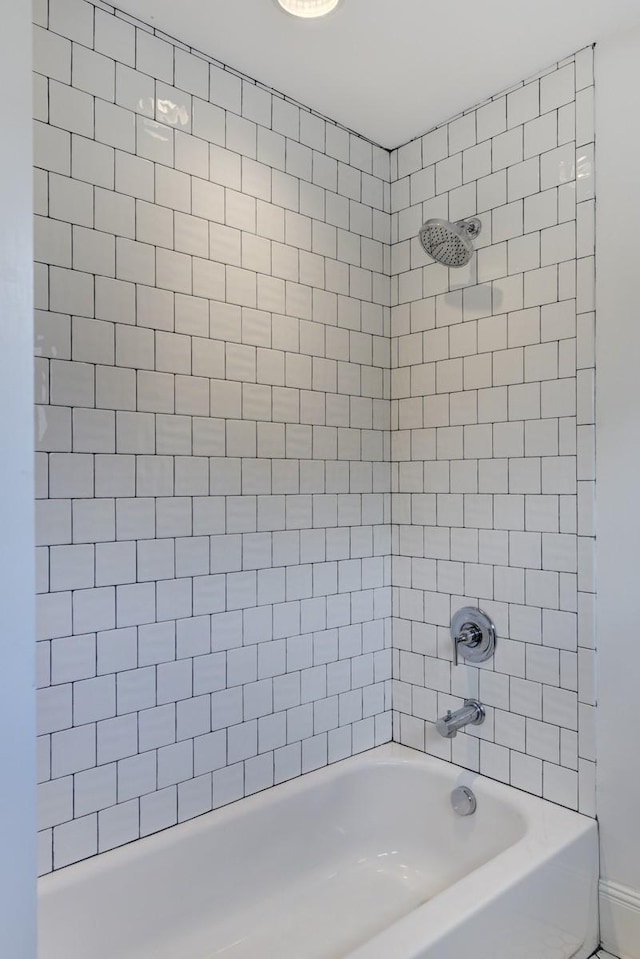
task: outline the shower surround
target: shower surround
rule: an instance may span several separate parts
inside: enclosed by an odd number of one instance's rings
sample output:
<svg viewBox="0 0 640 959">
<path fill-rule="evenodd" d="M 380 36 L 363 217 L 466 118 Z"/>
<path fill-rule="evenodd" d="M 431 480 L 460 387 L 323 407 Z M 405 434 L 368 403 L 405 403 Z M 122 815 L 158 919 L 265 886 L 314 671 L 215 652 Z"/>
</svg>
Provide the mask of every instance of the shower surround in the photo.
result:
<svg viewBox="0 0 640 959">
<path fill-rule="evenodd" d="M 389 391 L 389 153 L 105 7 L 78 0 L 35 4 L 36 301 L 39 604 L 38 609 L 41 872 L 48 871 L 144 836 L 391 738 Z"/>
<path fill-rule="evenodd" d="M 594 180 L 593 49 L 589 48 L 392 153 L 392 366 L 394 739 L 590 815 L 595 815 L 594 543 Z M 455 220 L 476 216 L 483 222 L 476 255 L 465 269 L 449 270 L 427 259 L 417 238 L 422 221 L 434 216 Z M 493 617 L 499 637 L 495 658 L 480 666 L 452 665 L 451 616 L 464 605 L 478 605 Z M 488 707 L 486 723 L 447 741 L 436 734 L 434 720 L 472 696 Z"/>
<path fill-rule="evenodd" d="M 40 871 L 50 872 L 379 744 L 393 738 L 590 814 L 594 811 L 592 576 L 593 422 L 593 302 L 592 58 L 590 49 L 392 154 L 104 4 L 75 0 L 39 0 L 35 5 L 36 389 L 40 803 Z M 477 215 L 484 227 L 470 268 L 450 272 L 427 261 L 416 238 L 424 217 Z M 495 664 L 451 670 L 449 615 L 470 599 L 494 615 L 500 639 Z M 438 714 L 477 693 L 489 709 L 486 724 L 447 743 L 435 738 L 432 724 Z"/>
</svg>

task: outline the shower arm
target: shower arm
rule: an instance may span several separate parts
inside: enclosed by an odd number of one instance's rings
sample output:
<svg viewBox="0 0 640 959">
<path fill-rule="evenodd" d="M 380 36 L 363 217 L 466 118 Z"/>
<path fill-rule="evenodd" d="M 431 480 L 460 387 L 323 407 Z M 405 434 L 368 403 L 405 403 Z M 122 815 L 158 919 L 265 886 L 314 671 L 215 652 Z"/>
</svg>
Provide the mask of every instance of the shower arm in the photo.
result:
<svg viewBox="0 0 640 959">
<path fill-rule="evenodd" d="M 455 222 L 456 224 L 463 228 L 468 233 L 470 237 L 475 239 L 481 233 L 481 221 L 476 217 L 468 219 L 463 219 Z"/>
</svg>

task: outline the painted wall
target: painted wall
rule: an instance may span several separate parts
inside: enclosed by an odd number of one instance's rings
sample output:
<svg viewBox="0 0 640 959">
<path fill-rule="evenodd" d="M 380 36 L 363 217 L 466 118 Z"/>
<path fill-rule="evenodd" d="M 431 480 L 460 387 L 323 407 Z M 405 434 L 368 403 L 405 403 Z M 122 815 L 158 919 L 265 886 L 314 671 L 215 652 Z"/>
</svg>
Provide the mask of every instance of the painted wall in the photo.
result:
<svg viewBox="0 0 640 959">
<path fill-rule="evenodd" d="M 399 149 L 392 156 L 392 367 L 394 739 L 587 814 L 595 815 L 593 499 L 594 489 L 594 199 L 593 56 L 591 47 Z M 421 224 L 429 217 L 459 218 L 478 215 L 483 224 L 477 254 L 467 268 L 450 270 L 427 259 L 417 239 Z M 451 616 L 460 606 L 479 605 L 493 617 L 499 637 L 495 659 L 480 667 L 452 666 Z M 433 722 L 449 708 L 458 708 L 465 697 L 478 697 L 487 707 L 487 722 L 448 741 L 437 735 Z"/>
<path fill-rule="evenodd" d="M 36 5 L 35 58 L 37 487 L 40 836 L 40 872 L 72 863 L 390 739 L 389 316 L 389 154 L 355 135 L 112 11 L 81 0 L 42 0 Z"/>
<path fill-rule="evenodd" d="M 2 494 L 0 498 L 0 603 L 2 610 L 2 628 L 0 632 L 0 767 L 2 771 L 0 806 L 0 955 L 24 959 L 35 959 L 35 720 L 33 582 L 33 491 L 32 410 L 33 378 L 32 359 L 33 301 L 32 222 L 31 45 L 30 6 L 21 0 L 8 0 L 3 5 L 3 27 L 0 37 L 0 82 L 5 93 L 4 106 L 6 129 L 12 135 L 0 151 L 0 411 L 0 447 L 2 451 Z"/>
<path fill-rule="evenodd" d="M 599 637 L 598 768 L 598 810 L 601 832 L 602 897 L 601 908 L 603 945 L 615 955 L 629 959 L 640 958 L 640 858 L 638 854 L 637 814 L 640 803 L 640 760 L 635 715 L 640 679 L 637 640 L 637 599 L 639 575 L 640 510 L 638 506 L 638 478 L 640 474 L 640 404 L 637 397 L 637 366 L 640 353 L 640 309 L 637 292 L 638 248 L 634 218 L 640 206 L 640 189 L 637 170 L 640 153 L 640 30 L 598 45 L 596 52 L 596 108 L 598 147 L 598 205 L 597 228 L 598 262 L 597 310 L 599 315 L 596 348 L 598 368 L 597 413 L 598 470 L 598 633 Z"/>
</svg>

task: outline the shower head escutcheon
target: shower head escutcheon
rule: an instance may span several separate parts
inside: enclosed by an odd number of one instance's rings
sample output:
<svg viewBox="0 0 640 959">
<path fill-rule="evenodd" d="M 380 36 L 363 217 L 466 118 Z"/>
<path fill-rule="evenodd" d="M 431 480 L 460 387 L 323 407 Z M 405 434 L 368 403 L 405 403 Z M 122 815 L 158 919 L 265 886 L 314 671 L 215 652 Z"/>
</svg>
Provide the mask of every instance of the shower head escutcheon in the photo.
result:
<svg viewBox="0 0 640 959">
<path fill-rule="evenodd" d="M 456 268 L 465 266 L 470 260 L 474 252 L 473 239 L 479 236 L 483 225 L 479 218 L 471 218 L 452 222 L 442 219 L 436 218 L 427 220 L 420 231 L 419 238 L 424 251 L 434 260 L 448 267 Z"/>
</svg>

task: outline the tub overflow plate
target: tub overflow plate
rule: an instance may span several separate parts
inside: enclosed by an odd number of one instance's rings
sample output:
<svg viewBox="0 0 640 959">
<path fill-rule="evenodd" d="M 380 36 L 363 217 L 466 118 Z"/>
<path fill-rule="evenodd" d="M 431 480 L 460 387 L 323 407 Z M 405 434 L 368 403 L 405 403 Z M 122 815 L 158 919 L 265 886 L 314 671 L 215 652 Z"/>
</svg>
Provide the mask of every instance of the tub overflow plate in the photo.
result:
<svg viewBox="0 0 640 959">
<path fill-rule="evenodd" d="M 453 790 L 451 794 L 451 804 L 455 813 L 461 816 L 469 816 L 476 812 L 477 802 L 475 795 L 471 789 L 464 786 L 460 786 Z"/>
</svg>

